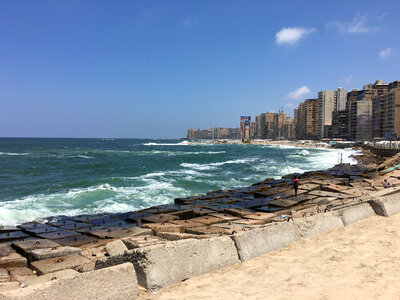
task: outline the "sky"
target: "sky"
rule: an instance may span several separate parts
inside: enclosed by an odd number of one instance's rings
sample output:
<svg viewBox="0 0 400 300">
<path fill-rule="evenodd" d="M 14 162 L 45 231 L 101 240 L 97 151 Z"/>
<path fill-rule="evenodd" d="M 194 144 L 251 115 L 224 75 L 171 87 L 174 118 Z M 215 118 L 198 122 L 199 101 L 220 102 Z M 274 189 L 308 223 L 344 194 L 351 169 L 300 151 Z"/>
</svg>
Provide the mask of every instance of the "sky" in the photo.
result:
<svg viewBox="0 0 400 300">
<path fill-rule="evenodd" d="M 387 83 L 400 79 L 400 1 L 338 0 L 332 1 L 180 0 L 141 1 L 43 0 L 0 0 L 0 137 L 102 137 L 125 138 L 184 138 L 188 128 L 238 127 L 241 115 L 255 116 L 270 111 L 277 111 L 282 108 L 288 115 L 293 116 L 293 108 L 306 98 L 316 97 L 319 90 L 334 90 L 340 86 L 349 91 L 380 79 Z"/>
</svg>

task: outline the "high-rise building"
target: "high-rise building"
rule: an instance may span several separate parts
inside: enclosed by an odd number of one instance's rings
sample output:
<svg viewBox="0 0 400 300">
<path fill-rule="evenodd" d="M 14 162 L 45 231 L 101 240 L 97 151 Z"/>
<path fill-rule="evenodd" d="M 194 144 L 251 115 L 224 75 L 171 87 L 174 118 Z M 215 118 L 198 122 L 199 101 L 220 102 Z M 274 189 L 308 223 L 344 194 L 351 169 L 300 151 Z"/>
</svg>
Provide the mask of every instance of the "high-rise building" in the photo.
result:
<svg viewBox="0 0 400 300">
<path fill-rule="evenodd" d="M 189 130 L 188 128 L 187 137 L 189 139 L 212 139 L 213 137 L 213 133 L 212 128 L 206 129 L 198 129 L 196 130 L 192 128 L 190 128 Z"/>
<path fill-rule="evenodd" d="M 378 118 L 381 114 L 380 108 L 373 110 L 373 102 L 376 97 L 382 96 L 387 93 L 389 86 L 378 79 L 374 84 L 363 85 L 363 90 L 354 90 L 348 93 L 347 99 L 348 105 L 348 138 L 357 141 L 365 141 L 372 140 L 374 134 L 379 132 L 382 127 L 382 119 Z M 372 120 L 377 120 L 377 125 L 375 128 L 375 121 Z"/>
<path fill-rule="evenodd" d="M 255 128 L 255 137 L 261 139 L 280 139 L 278 138 L 292 139 L 295 137 L 294 130 L 294 122 L 292 118 L 286 117 L 285 112 L 281 111 L 278 113 L 274 113 L 270 112 L 266 113 L 262 113 L 261 115 L 256 117 Z"/>
<path fill-rule="evenodd" d="M 239 129 L 240 128 L 225 128 L 217 127 L 215 128 L 214 129 L 214 139 L 238 139 Z"/>
<path fill-rule="evenodd" d="M 251 117 L 249 116 L 241 116 L 240 119 L 240 137 L 241 139 L 245 139 L 249 140 L 251 138 L 250 135 L 250 127 Z"/>
<path fill-rule="evenodd" d="M 382 93 L 374 97 L 373 98 L 373 127 L 374 137 L 379 138 L 400 138 L 400 81 L 394 81 L 388 85 L 386 93 Z"/>
<path fill-rule="evenodd" d="M 347 99 L 347 91 L 344 90 L 344 88 L 340 87 L 337 89 L 336 96 L 336 106 L 335 110 L 341 111 L 339 110 L 344 110 L 346 109 Z"/>
<path fill-rule="evenodd" d="M 347 139 L 348 137 L 348 110 L 344 109 L 345 110 L 335 110 L 332 114 L 332 124 L 330 128 L 329 137 L 334 138 Z"/>
<path fill-rule="evenodd" d="M 317 132 L 318 110 L 318 99 L 306 99 L 305 101 L 299 104 L 295 111 L 295 115 L 296 137 L 298 139 L 317 139 Z"/>
<path fill-rule="evenodd" d="M 318 92 L 318 121 L 317 134 L 319 139 L 325 138 L 325 131 L 324 127 L 332 125 L 332 113 L 336 108 L 336 99 L 337 91 L 326 90 Z"/>
</svg>

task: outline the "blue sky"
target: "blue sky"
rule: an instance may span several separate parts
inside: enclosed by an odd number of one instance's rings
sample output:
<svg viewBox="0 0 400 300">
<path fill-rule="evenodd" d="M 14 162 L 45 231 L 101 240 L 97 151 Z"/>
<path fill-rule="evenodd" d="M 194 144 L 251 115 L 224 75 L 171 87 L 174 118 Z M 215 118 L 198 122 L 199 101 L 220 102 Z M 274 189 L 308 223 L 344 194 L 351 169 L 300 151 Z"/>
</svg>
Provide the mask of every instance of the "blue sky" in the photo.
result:
<svg viewBox="0 0 400 300">
<path fill-rule="evenodd" d="M 400 61 L 400 1 L 220 1 L 216 0 L 188 1 L 73 1 L 32 1 L 0 0 L 0 136 L 45 137 L 103 137 L 162 138 L 185 137 L 187 128 L 205 128 L 213 126 L 238 127 L 240 115 L 256 115 L 282 107 L 289 115 L 293 115 L 293 107 L 306 98 L 315 97 L 320 89 L 334 89 L 341 85 L 346 89 L 359 88 L 378 79 L 389 82 L 399 79 Z"/>
</svg>

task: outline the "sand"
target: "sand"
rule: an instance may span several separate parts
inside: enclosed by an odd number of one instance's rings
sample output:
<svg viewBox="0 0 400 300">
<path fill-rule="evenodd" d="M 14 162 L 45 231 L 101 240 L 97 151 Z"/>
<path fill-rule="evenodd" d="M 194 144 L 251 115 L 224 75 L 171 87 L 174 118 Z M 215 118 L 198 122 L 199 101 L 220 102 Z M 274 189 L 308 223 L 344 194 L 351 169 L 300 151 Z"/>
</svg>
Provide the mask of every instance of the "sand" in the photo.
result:
<svg viewBox="0 0 400 300">
<path fill-rule="evenodd" d="M 178 284 L 164 288 L 156 294 L 142 292 L 140 299 L 317 299 L 400 299 L 400 214 L 388 218 L 374 216 L 338 230 L 325 233 L 307 240 L 301 240 L 291 244 L 285 248 L 278 250 L 244 263 L 235 265 L 207 274 L 192 278 Z"/>
</svg>

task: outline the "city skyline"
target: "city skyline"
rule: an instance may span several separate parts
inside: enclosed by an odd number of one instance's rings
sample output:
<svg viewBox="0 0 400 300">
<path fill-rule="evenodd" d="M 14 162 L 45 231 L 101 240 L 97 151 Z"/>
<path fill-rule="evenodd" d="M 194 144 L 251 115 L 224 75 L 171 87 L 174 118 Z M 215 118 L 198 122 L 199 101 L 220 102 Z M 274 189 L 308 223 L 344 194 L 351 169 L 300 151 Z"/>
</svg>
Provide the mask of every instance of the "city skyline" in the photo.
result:
<svg viewBox="0 0 400 300">
<path fill-rule="evenodd" d="M 282 107 L 289 116 L 293 117 L 293 109 L 306 99 L 317 98 L 320 90 L 336 90 L 339 86 L 348 91 L 379 79 L 386 83 L 398 78 L 400 41 L 394 37 L 399 36 L 400 23 L 395 12 L 400 8 L 400 3 L 393 1 L 336 1 L 332 3 L 313 1 L 292 2 L 236 1 L 169 2 L 155 1 L 116 2 L 96 1 L 1 1 L 0 6 L 0 37 L 4 43 L 0 50 L 0 137 L 102 137 L 125 138 L 179 138 L 185 136 L 187 128 L 238 127 L 237 117 L 241 115 L 256 115 Z"/>
</svg>

